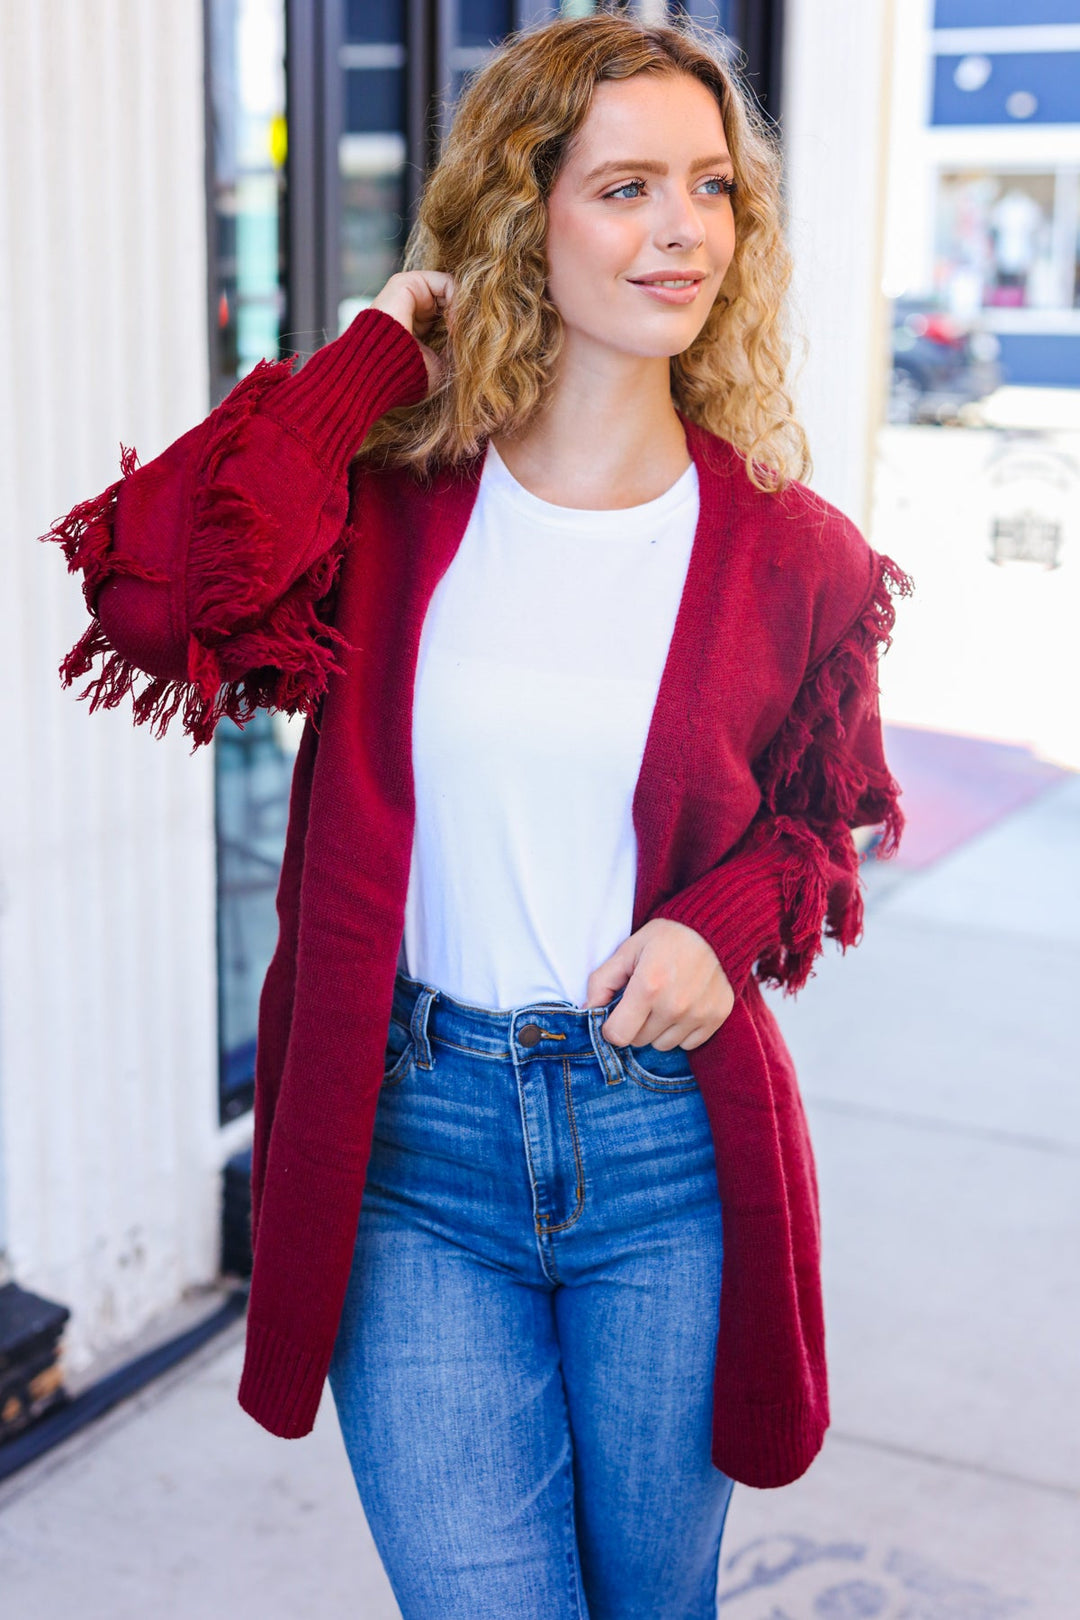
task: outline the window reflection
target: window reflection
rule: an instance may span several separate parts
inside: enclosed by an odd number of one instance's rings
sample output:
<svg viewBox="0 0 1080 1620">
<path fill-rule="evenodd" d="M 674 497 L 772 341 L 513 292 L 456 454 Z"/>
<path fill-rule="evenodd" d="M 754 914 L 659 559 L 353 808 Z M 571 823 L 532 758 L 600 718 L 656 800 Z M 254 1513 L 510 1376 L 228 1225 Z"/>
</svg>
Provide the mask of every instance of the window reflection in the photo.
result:
<svg viewBox="0 0 1080 1620">
<path fill-rule="evenodd" d="M 1067 308 L 1074 302 L 1077 231 L 1076 191 L 1073 170 L 1060 174 L 1021 171 L 995 172 L 986 169 L 941 174 L 937 196 L 935 278 L 951 308 Z"/>
<path fill-rule="evenodd" d="M 285 317 L 286 92 L 284 0 L 208 0 L 207 12 L 213 401 L 218 401 L 263 358 L 277 358 Z M 242 731 L 226 719 L 217 726 L 214 749 L 217 876 L 219 1115 L 222 1122 L 249 1109 L 252 1100 L 258 995 L 277 938 L 275 895 L 283 848 L 293 753 L 289 733 L 276 718 L 260 712 Z"/>
<path fill-rule="evenodd" d="M 217 0 L 206 0 L 213 393 L 214 404 L 259 361 L 344 330 L 399 267 L 408 231 L 410 196 L 430 157 L 428 143 L 470 74 L 482 65 L 502 37 L 522 22 L 592 12 L 596 0 L 371 0 Z M 218 725 L 215 748 L 217 824 L 221 1118 L 233 1117 L 251 1105 L 259 991 L 277 939 L 275 900 L 299 722 L 259 712 L 242 731 L 227 720 Z M 311 212 L 319 227 L 288 256 L 287 142 L 291 142 L 296 204 L 305 196 L 321 199 Z M 684 0 L 682 8 L 712 20 L 726 18 L 727 0 Z M 287 14 L 291 26 L 292 128 L 286 125 Z M 322 84 L 322 74 L 337 72 L 337 84 Z M 660 0 L 647 0 L 646 8 L 660 16 Z M 310 71 L 320 83 L 294 77 Z"/>
<path fill-rule="evenodd" d="M 215 743 L 217 859 L 218 863 L 219 1037 L 223 1119 L 231 1117 L 249 1107 L 254 1064 L 259 992 L 277 939 L 276 893 L 285 839 L 289 786 L 301 724 L 284 716 L 258 711 L 242 730 L 227 722 L 218 727 Z"/>
<path fill-rule="evenodd" d="M 286 137 L 284 8 L 280 0 L 208 0 L 207 27 L 210 57 L 209 124 L 214 302 L 213 317 L 216 397 L 220 397 L 261 358 L 277 356 L 285 304 L 284 218 Z"/>
<path fill-rule="evenodd" d="M 339 333 L 346 328 L 359 310 L 368 306 L 391 274 L 398 268 L 408 227 L 405 195 L 406 137 L 406 79 L 405 6 L 392 0 L 347 0 L 345 11 L 345 38 L 338 57 L 344 75 L 343 126 L 338 143 L 340 198 L 341 295 L 337 313 Z"/>
</svg>

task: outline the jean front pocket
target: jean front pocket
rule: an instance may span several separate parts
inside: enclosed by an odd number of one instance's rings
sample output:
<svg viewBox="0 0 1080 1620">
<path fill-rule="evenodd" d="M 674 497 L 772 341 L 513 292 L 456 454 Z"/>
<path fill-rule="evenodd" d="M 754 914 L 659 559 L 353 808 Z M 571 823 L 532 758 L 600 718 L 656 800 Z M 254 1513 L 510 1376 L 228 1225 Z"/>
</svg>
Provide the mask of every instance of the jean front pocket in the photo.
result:
<svg viewBox="0 0 1080 1620">
<path fill-rule="evenodd" d="M 683 1092 L 695 1089 L 696 1084 L 687 1050 L 679 1045 L 666 1051 L 649 1044 L 637 1046 L 624 1046 L 616 1048 L 628 1078 L 647 1089 L 666 1092 Z"/>
<path fill-rule="evenodd" d="M 414 1043 L 409 1026 L 392 1016 L 389 1023 L 384 1060 L 384 1074 L 382 1083 L 384 1087 L 399 1085 L 409 1070 L 414 1052 Z"/>
</svg>

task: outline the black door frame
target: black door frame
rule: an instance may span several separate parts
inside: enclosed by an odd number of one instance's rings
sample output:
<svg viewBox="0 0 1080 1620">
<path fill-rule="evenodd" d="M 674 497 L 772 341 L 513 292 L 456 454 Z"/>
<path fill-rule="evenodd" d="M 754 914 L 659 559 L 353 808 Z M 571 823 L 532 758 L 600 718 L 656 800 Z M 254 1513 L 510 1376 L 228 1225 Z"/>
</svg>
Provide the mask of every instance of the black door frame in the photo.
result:
<svg viewBox="0 0 1080 1620">
<path fill-rule="evenodd" d="M 307 354 L 335 335 L 340 292 L 338 135 L 343 118 L 343 77 L 338 58 L 343 36 L 343 0 L 286 0 L 288 126 L 287 187 L 288 336 L 284 348 Z M 411 223 L 426 174 L 436 159 L 443 134 L 440 118 L 455 67 L 459 0 L 402 0 L 405 14 L 406 128 L 406 205 Z M 745 74 L 763 110 L 775 122 L 780 114 L 784 0 L 731 0 L 732 28 L 746 59 Z M 554 0 L 515 0 L 512 25 L 526 27 L 556 13 Z M 716 18 L 716 7 L 707 0 L 676 0 L 680 10 L 707 20 Z"/>
</svg>

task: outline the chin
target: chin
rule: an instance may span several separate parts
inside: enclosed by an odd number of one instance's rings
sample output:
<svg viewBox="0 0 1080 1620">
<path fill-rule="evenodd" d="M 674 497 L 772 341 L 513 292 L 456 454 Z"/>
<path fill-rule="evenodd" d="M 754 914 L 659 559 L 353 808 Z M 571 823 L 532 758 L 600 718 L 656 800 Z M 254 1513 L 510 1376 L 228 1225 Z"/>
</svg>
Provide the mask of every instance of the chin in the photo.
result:
<svg viewBox="0 0 1080 1620">
<path fill-rule="evenodd" d="M 677 319 L 672 308 L 658 308 L 654 313 L 658 318 L 651 323 L 640 314 L 632 322 L 627 320 L 617 329 L 601 329 L 582 322 L 563 320 L 566 332 L 597 346 L 639 358 L 668 359 L 684 351 L 697 337 L 704 323 L 694 310 L 695 321 Z"/>
<path fill-rule="evenodd" d="M 700 323 L 692 327 L 688 323 L 679 327 L 677 323 L 669 322 L 664 329 L 653 334 L 637 330 L 623 334 L 620 338 L 609 340 L 611 346 L 642 358 L 669 359 L 685 351 L 695 340 L 701 328 Z"/>
</svg>

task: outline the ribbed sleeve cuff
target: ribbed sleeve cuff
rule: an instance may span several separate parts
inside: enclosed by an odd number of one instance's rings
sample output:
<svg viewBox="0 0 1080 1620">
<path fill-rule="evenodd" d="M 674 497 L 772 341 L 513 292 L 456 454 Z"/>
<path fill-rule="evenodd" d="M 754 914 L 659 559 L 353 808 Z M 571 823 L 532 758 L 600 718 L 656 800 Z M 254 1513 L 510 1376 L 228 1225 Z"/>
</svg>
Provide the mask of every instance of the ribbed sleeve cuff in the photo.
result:
<svg viewBox="0 0 1080 1620">
<path fill-rule="evenodd" d="M 237 1397 L 240 1406 L 264 1428 L 281 1438 L 300 1438 L 312 1430 L 320 1403 L 331 1356 L 323 1359 L 293 1345 L 271 1328 L 252 1319 L 249 1314 L 246 1333 L 246 1351 Z"/>
<path fill-rule="evenodd" d="M 328 470 L 338 470 L 356 452 L 374 422 L 392 407 L 420 402 L 429 390 L 428 374 L 419 342 L 398 320 L 381 310 L 368 309 L 360 312 L 341 336 L 321 348 L 267 402 L 265 409 L 303 438 Z"/>
<path fill-rule="evenodd" d="M 758 1489 L 776 1489 L 792 1483 L 806 1472 L 821 1450 L 829 1423 L 827 1399 L 819 1405 L 805 1400 L 758 1406 L 719 1396 L 715 1399 L 711 1453 L 714 1466 L 733 1480 Z"/>
<path fill-rule="evenodd" d="M 770 840 L 744 850 L 709 871 L 657 908 L 650 916 L 667 918 L 688 925 L 705 938 L 716 954 L 737 997 L 760 956 L 780 943 L 782 904 L 781 875 L 784 855 Z"/>
</svg>

